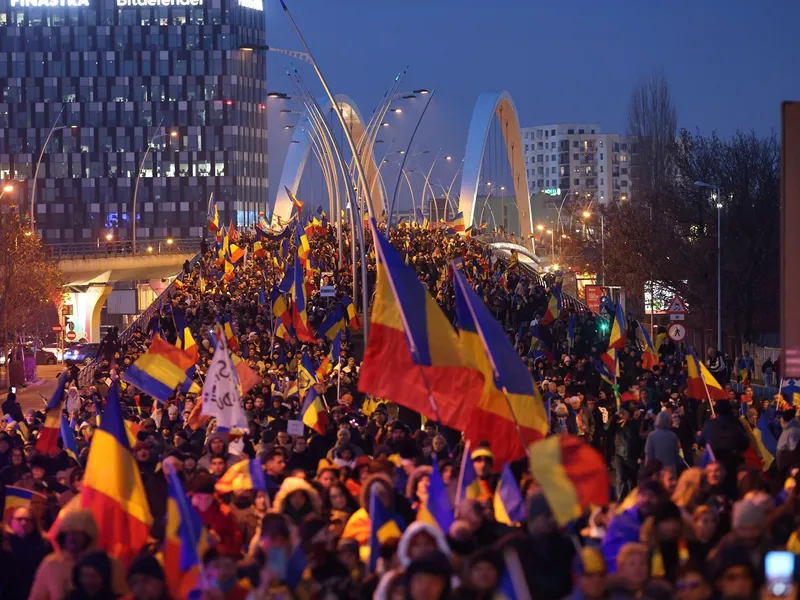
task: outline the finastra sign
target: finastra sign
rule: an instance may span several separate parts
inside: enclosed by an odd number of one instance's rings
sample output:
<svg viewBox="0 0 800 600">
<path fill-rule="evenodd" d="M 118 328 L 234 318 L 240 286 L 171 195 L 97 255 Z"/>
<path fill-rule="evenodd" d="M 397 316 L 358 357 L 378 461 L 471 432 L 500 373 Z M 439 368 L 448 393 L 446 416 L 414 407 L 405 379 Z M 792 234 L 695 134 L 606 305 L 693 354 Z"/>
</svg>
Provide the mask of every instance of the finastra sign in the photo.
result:
<svg viewBox="0 0 800 600">
<path fill-rule="evenodd" d="M 89 7 L 89 0 L 10 0 L 10 7 L 31 8 L 45 8 L 68 7 Z"/>
<path fill-rule="evenodd" d="M 136 7 L 167 7 L 176 6 L 180 7 L 189 6 L 203 6 L 203 0 L 116 0 L 116 5 L 121 8 Z"/>
</svg>

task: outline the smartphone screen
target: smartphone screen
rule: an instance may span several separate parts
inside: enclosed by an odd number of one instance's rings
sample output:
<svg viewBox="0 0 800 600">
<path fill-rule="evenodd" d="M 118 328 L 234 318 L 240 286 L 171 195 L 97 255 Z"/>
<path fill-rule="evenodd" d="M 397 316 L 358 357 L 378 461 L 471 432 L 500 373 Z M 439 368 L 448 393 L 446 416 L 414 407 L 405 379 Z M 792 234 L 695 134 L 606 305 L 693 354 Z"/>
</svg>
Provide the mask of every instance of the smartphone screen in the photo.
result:
<svg viewBox="0 0 800 600">
<path fill-rule="evenodd" d="M 773 596 L 785 596 L 789 594 L 792 588 L 795 566 L 795 556 L 793 553 L 784 551 L 771 551 L 766 554 L 765 559 L 765 575 L 769 593 Z"/>
<path fill-rule="evenodd" d="M 14 386 L 13 385 L 10 389 L 10 390 L 12 393 L 16 393 L 16 387 Z"/>
</svg>

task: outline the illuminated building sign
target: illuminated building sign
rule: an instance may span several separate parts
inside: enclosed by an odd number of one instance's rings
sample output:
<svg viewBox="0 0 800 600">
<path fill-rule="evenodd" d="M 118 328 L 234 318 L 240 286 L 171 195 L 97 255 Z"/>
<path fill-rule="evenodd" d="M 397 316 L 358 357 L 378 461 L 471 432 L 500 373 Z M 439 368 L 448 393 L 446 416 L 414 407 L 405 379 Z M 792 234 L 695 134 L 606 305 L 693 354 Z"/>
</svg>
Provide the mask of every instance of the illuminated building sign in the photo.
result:
<svg viewBox="0 0 800 600">
<path fill-rule="evenodd" d="M 543 189 L 542 192 L 548 195 L 555 196 L 559 196 L 561 192 L 560 188 L 546 188 L 548 189 Z"/>
<path fill-rule="evenodd" d="M 89 7 L 89 0 L 10 0 L 10 7 L 29 8 L 45 8 L 68 7 Z"/>
<path fill-rule="evenodd" d="M 239 0 L 239 5 L 243 7 L 259 11 L 263 11 L 263 0 Z"/>
<path fill-rule="evenodd" d="M 116 0 L 116 5 L 121 8 L 136 7 L 167 7 L 176 6 L 180 7 L 195 6 L 203 6 L 203 0 Z"/>
</svg>

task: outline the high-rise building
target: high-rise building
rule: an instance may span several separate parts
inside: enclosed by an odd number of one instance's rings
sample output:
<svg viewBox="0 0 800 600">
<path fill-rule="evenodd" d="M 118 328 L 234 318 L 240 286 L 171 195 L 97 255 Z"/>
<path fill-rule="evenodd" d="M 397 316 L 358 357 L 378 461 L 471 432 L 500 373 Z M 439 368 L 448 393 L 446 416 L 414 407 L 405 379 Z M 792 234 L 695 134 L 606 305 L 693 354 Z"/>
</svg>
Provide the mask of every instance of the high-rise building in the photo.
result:
<svg viewBox="0 0 800 600">
<path fill-rule="evenodd" d="M 626 136 L 615 134 L 603 134 L 597 124 L 556 124 L 521 128 L 522 140 L 529 186 L 531 194 L 544 192 L 562 196 L 567 193 L 603 203 L 615 200 L 625 201 L 631 198 L 630 142 Z"/>
<path fill-rule="evenodd" d="M 27 215 L 35 194 L 35 229 L 47 243 L 92 242 L 109 235 L 116 239 L 132 239 L 135 200 L 137 239 L 200 236 L 205 230 L 208 201 L 213 192 L 222 218 L 243 224 L 253 222 L 267 203 L 266 53 L 238 50 L 243 45 L 266 45 L 265 15 L 261 0 L 0 0 L 0 180 L 12 180 L 15 190 L 6 194 Z"/>
</svg>

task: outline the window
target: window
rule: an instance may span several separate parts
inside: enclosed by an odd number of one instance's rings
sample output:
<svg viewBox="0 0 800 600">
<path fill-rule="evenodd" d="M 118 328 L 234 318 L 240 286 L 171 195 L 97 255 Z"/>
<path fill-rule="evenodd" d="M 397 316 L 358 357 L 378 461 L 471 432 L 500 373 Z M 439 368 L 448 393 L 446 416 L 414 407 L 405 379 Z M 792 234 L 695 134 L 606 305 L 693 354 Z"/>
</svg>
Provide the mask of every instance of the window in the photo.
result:
<svg viewBox="0 0 800 600">
<path fill-rule="evenodd" d="M 554 136 L 556 135 L 556 130 L 554 129 L 551 130 L 551 135 Z"/>
<path fill-rule="evenodd" d="M 543 149 L 543 144 L 542 142 L 538 142 L 537 150 L 538 149 Z"/>
<path fill-rule="evenodd" d="M 551 161 L 555 162 L 556 160 L 556 156 L 557 155 L 553 154 L 551 156 Z"/>
<path fill-rule="evenodd" d="M 600 140 L 599 143 L 599 147 L 602 148 L 603 148 L 604 144 L 603 140 Z"/>
<path fill-rule="evenodd" d="M 627 151 L 628 147 L 627 143 L 622 143 L 621 146 L 621 150 L 623 151 Z"/>
<path fill-rule="evenodd" d="M 567 132 L 568 135 L 573 135 L 574 133 L 574 129 L 568 129 Z"/>
<path fill-rule="evenodd" d="M 622 180 L 621 182 L 621 186 L 623 187 L 627 187 L 628 185 L 628 181 L 626 180 Z"/>
<path fill-rule="evenodd" d="M 604 160 L 604 154 L 602 153 L 600 153 L 600 160 Z M 602 141 L 601 143 L 601 148 L 602 146 Z"/>
<path fill-rule="evenodd" d="M 543 161 L 543 156 L 542 154 L 538 154 L 537 157 L 537 161 L 538 163 L 542 163 Z"/>
<path fill-rule="evenodd" d="M 529 144 L 525 144 L 525 151 L 528 152 L 529 150 Z"/>
<path fill-rule="evenodd" d="M 582 135 L 584 134 L 584 129 L 579 129 L 579 134 Z"/>
<path fill-rule="evenodd" d="M 604 184 L 604 178 L 600 178 L 600 185 L 603 186 Z"/>
<path fill-rule="evenodd" d="M 593 129 L 591 129 L 591 134 L 595 134 L 595 130 Z"/>
<path fill-rule="evenodd" d="M 578 159 L 579 161 L 579 154 L 575 153 L 573 155 L 573 160 L 577 161 Z"/>
<path fill-rule="evenodd" d="M 575 140 L 574 142 L 573 140 L 573 148 L 578 148 L 579 146 L 579 141 Z"/>
<path fill-rule="evenodd" d="M 603 173 L 604 171 L 604 167 L 602 164 L 600 167 L 600 172 Z"/>
<path fill-rule="evenodd" d="M 622 155 L 619 157 L 619 161 L 622 162 L 626 162 L 628 161 L 628 157 L 626 155 Z"/>
<path fill-rule="evenodd" d="M 579 186 L 580 184 L 580 179 L 577 178 L 573 180 L 574 185 Z"/>
<path fill-rule="evenodd" d="M 628 169 L 626 168 L 621 168 L 621 174 L 623 175 L 627 175 L 628 173 Z"/>
</svg>

